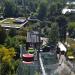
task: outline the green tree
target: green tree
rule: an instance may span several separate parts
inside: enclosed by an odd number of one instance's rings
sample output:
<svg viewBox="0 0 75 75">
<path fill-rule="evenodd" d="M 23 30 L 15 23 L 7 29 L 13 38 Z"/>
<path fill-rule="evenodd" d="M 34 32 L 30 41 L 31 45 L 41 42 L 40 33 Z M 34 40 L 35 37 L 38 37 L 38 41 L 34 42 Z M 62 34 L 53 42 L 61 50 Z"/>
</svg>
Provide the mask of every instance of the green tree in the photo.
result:
<svg viewBox="0 0 75 75">
<path fill-rule="evenodd" d="M 18 14 L 16 6 L 12 0 L 8 0 L 4 1 L 4 16 L 7 17 L 13 17 L 17 15 L 15 14 Z"/>
<path fill-rule="evenodd" d="M 0 44 L 3 44 L 6 38 L 6 34 L 5 31 L 1 26 L 0 29 Z"/>
<path fill-rule="evenodd" d="M 60 16 L 57 18 L 57 22 L 59 27 L 59 33 L 60 41 L 65 41 L 66 39 L 66 35 L 67 29 L 68 19 L 67 21 L 66 17 L 62 16 Z"/>
<path fill-rule="evenodd" d="M 15 29 L 10 29 L 9 34 L 9 36 L 13 37 L 16 36 L 17 32 L 17 30 Z"/>
<path fill-rule="evenodd" d="M 23 36 L 25 36 L 26 38 L 27 32 L 28 31 L 32 30 L 32 27 L 28 26 L 29 27 L 24 27 L 16 32 L 18 33 L 16 34 Z"/>
<path fill-rule="evenodd" d="M 74 38 L 75 38 L 75 22 L 69 22 L 68 27 L 69 37 Z"/>
<path fill-rule="evenodd" d="M 41 3 L 38 10 L 38 14 L 37 18 L 40 20 L 44 20 L 47 15 L 47 7 L 46 3 Z"/>
<path fill-rule="evenodd" d="M 56 17 L 60 16 L 62 14 L 63 4 L 64 3 L 56 2 L 51 2 L 51 3 L 48 8 L 47 15 L 49 20 L 53 22 L 55 21 Z"/>
<path fill-rule="evenodd" d="M 0 57 L 1 63 L 10 63 L 11 62 L 13 57 L 15 56 L 15 52 L 14 48 L 7 48 L 3 46 L 0 46 Z"/>
<path fill-rule="evenodd" d="M 10 47 L 14 47 L 16 49 L 18 46 L 19 48 L 20 41 L 15 37 L 7 37 L 5 41 L 5 46 Z"/>
<path fill-rule="evenodd" d="M 0 46 L 0 68 L 1 66 L 0 70 L 0 74 L 3 75 L 12 75 L 17 72 L 16 71 L 16 70 L 19 64 L 19 63 L 18 59 L 17 61 L 13 59 L 16 54 L 16 53 L 13 47 L 11 48 L 7 48 L 1 45 Z"/>
<path fill-rule="evenodd" d="M 59 39 L 59 28 L 57 24 L 58 23 L 53 23 L 51 26 L 51 28 L 48 34 L 49 41 L 48 42 L 49 45 L 56 45 Z"/>
</svg>

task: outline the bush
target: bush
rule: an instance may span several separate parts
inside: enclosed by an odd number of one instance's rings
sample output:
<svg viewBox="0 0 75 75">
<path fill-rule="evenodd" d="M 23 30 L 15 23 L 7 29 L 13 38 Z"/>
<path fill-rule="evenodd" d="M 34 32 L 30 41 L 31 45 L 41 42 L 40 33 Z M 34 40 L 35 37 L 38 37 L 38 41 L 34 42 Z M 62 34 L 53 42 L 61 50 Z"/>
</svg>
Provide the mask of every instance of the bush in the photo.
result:
<svg viewBox="0 0 75 75">
<path fill-rule="evenodd" d="M 73 56 L 73 49 L 71 48 L 70 47 L 67 51 L 66 55 L 69 56 Z"/>
</svg>

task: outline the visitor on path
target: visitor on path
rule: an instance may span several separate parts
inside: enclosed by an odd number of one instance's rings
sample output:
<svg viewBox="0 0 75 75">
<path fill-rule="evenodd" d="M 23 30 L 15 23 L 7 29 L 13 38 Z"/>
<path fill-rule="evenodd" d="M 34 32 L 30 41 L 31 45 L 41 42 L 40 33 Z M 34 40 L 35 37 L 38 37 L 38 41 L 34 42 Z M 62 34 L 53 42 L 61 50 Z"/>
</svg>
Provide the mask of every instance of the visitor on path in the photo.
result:
<svg viewBox="0 0 75 75">
<path fill-rule="evenodd" d="M 56 52 L 58 60 L 60 59 L 60 49 L 57 45 L 57 51 Z"/>
<path fill-rule="evenodd" d="M 66 51 L 61 51 L 59 62 L 59 66 L 60 65 L 66 61 L 65 52 Z"/>
</svg>

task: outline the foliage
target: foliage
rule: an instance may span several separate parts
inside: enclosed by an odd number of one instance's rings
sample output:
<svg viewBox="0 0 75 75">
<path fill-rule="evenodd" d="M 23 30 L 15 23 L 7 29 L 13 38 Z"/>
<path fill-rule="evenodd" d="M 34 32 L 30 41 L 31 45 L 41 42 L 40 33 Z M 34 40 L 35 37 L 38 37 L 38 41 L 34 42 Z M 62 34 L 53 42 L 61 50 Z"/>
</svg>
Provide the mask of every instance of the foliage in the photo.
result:
<svg viewBox="0 0 75 75">
<path fill-rule="evenodd" d="M 17 35 L 13 38 L 17 40 L 16 41 L 20 44 L 25 44 L 26 42 L 26 36 Z"/>
<path fill-rule="evenodd" d="M 14 2 L 13 0 L 5 0 L 4 3 L 4 10 L 3 14 L 4 12 L 4 17 L 16 17 L 20 16 L 20 14 L 17 6 Z M 10 14 L 10 12 L 11 12 L 11 13 Z"/>
<path fill-rule="evenodd" d="M 16 53 L 15 52 L 14 48 L 7 48 L 1 45 L 0 46 L 0 62 L 1 64 L 0 65 L 1 69 L 0 70 L 1 71 L 0 74 L 3 75 L 11 75 L 15 73 L 16 73 L 17 68 L 19 64 L 19 60 L 15 60 L 13 59 Z"/>
<path fill-rule="evenodd" d="M 27 31 L 31 30 L 33 28 L 29 27 L 25 27 L 19 30 L 11 29 L 9 32 L 9 34 L 5 41 L 5 46 L 17 48 L 19 48 L 20 43 L 21 44 L 25 44 L 26 43 L 26 39 Z"/>
<path fill-rule="evenodd" d="M 58 29 L 59 29 L 56 23 L 53 23 L 51 26 L 51 30 L 50 30 L 48 35 L 49 41 L 48 40 L 49 44 L 50 45 L 53 44 L 51 45 L 56 45 L 59 39 L 59 33 Z"/>
<path fill-rule="evenodd" d="M 5 17 L 10 17 L 14 16 L 15 12 L 14 14 L 15 9 L 13 1 L 9 0 L 6 0 L 4 4 L 5 4 L 5 6 L 4 13 Z M 10 14 L 10 12 L 11 12 L 11 13 Z"/>
<path fill-rule="evenodd" d="M 28 31 L 32 30 L 33 29 L 29 26 L 30 27 L 24 27 L 18 31 L 17 30 L 17 34 L 21 36 L 25 36 L 26 38 L 27 32 Z"/>
<path fill-rule="evenodd" d="M 59 33 L 60 41 L 65 41 L 66 37 L 67 25 L 68 21 L 67 21 L 66 17 L 62 16 L 58 16 L 60 17 L 57 17 L 56 21 L 57 21 L 59 28 Z"/>
<path fill-rule="evenodd" d="M 75 13 L 70 13 L 66 15 L 69 19 L 70 21 L 74 22 L 75 20 Z"/>
<path fill-rule="evenodd" d="M 37 22 L 33 24 L 32 27 L 33 30 L 38 30 L 36 31 L 40 30 L 37 28 L 40 28 L 40 22 Z"/>
<path fill-rule="evenodd" d="M 68 29 L 73 28 L 71 29 L 75 28 L 75 22 L 69 22 L 68 27 Z"/>
<path fill-rule="evenodd" d="M 35 75 L 40 75 L 40 73 L 36 72 L 35 71 Z"/>
<path fill-rule="evenodd" d="M 68 27 L 69 36 L 72 38 L 74 38 L 75 36 L 75 22 L 69 22 Z"/>
<path fill-rule="evenodd" d="M 46 16 L 47 12 L 47 5 L 45 3 L 41 3 L 38 11 L 38 16 L 36 17 L 40 20 L 44 20 Z"/>
<path fill-rule="evenodd" d="M 66 40 L 68 44 L 69 44 L 72 49 L 75 49 L 75 42 L 73 38 L 67 38 Z"/>
<path fill-rule="evenodd" d="M 53 0 L 50 2 L 52 3 L 48 5 L 48 9 L 47 14 L 48 19 L 53 22 L 55 21 L 56 17 L 57 17 L 61 15 L 62 8 L 63 10 L 64 2 L 61 0 L 56 1 L 58 0 Z"/>
<path fill-rule="evenodd" d="M 16 75 L 16 71 L 20 62 L 18 61 L 20 60 L 15 60 L 17 61 L 14 61 L 8 64 L 9 63 L 2 63 L 1 66 L 1 71 L 0 69 L 1 73 L 0 74 L 3 75 Z"/>
<path fill-rule="evenodd" d="M 2 63 L 10 63 L 11 62 L 13 57 L 15 56 L 15 52 L 14 48 L 7 48 L 3 46 L 0 46 L 0 59 Z"/>
<path fill-rule="evenodd" d="M 3 28 L 2 29 L 0 25 L 0 44 L 3 44 L 6 38 L 6 33 L 4 29 Z"/>
<path fill-rule="evenodd" d="M 10 29 L 9 34 L 10 37 L 12 37 L 16 36 L 17 32 L 17 30 L 15 29 Z"/>
<path fill-rule="evenodd" d="M 20 42 L 17 38 L 16 40 L 16 37 L 14 37 L 10 38 L 12 37 L 7 37 L 5 41 L 5 46 L 10 47 L 14 47 L 15 48 L 19 47 Z"/>
<path fill-rule="evenodd" d="M 70 47 L 67 51 L 66 55 L 69 56 L 73 56 L 74 54 L 72 47 L 71 49 Z"/>
<path fill-rule="evenodd" d="M 52 14 L 59 15 L 60 15 L 60 13 L 65 3 L 65 0 L 40 0 L 42 1 L 38 0 L 2 0 L 1 3 L 3 6 L 2 7 L 4 11 L 5 16 L 6 16 L 10 17 L 11 15 L 11 17 L 15 15 L 16 16 L 20 15 L 18 16 L 24 16 L 28 17 L 30 14 L 31 13 L 33 12 L 33 14 L 37 14 L 38 16 L 41 20 L 46 17 L 50 17 L 54 15 L 49 15 L 52 11 Z M 9 12 L 9 11 L 10 9 L 11 14 L 7 12 Z M 45 15 L 49 14 L 48 15 L 48 16 Z"/>
<path fill-rule="evenodd" d="M 3 4 L 3 8 L 1 5 L 1 12 L 3 12 L 5 17 L 7 18 L 8 17 L 12 17 L 25 16 L 27 19 L 28 15 L 29 17 L 31 13 L 33 13 L 32 16 L 34 18 L 38 18 L 39 20 L 39 22 L 33 24 L 33 23 L 29 25 L 27 24 L 28 26 L 16 31 L 13 29 L 11 29 L 7 38 L 6 39 L 6 34 L 4 30 L 0 28 L 0 42 L 1 44 L 4 43 L 6 47 L 1 46 L 0 49 L 0 58 L 2 63 L 1 67 L 2 65 L 2 70 L 4 70 L 0 73 L 3 73 L 0 75 L 4 75 L 8 74 L 12 75 L 15 69 L 15 72 L 18 66 L 19 61 L 14 61 L 13 58 L 15 54 L 15 52 L 16 51 L 18 54 L 19 50 L 19 46 L 20 44 L 24 44 L 26 43 L 26 39 L 27 31 L 32 30 L 37 30 L 41 31 L 44 36 L 49 38 L 49 40 L 48 44 L 51 45 L 56 45 L 60 37 L 61 42 L 63 39 L 65 42 L 66 37 L 67 25 L 67 21 L 65 17 L 61 15 L 62 7 L 63 9 L 65 1 L 63 0 L 3 0 L 1 1 Z M 74 25 L 72 23 L 71 27 L 72 25 L 72 29 Z M 73 33 L 75 31 L 74 29 Z M 14 47 L 15 49 L 15 50 L 14 52 Z M 13 48 L 11 48 L 12 46 Z M 37 75 L 37 73 L 35 74 Z M 55 23 L 56 22 L 58 23 Z M 7 47 L 9 48 L 6 48 Z"/>
</svg>

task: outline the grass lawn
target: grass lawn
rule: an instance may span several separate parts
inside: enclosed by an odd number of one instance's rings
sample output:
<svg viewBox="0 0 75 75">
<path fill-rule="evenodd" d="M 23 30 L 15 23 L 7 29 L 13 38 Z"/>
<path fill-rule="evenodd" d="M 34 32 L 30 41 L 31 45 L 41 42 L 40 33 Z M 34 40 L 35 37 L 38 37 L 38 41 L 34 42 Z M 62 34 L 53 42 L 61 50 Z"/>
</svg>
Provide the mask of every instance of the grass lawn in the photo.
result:
<svg viewBox="0 0 75 75">
<path fill-rule="evenodd" d="M 67 38 L 67 42 L 70 46 L 68 49 L 66 54 L 69 59 L 74 59 L 75 61 L 75 43 L 74 39 L 70 38 Z"/>
<path fill-rule="evenodd" d="M 70 38 L 67 38 L 66 40 L 70 46 L 71 48 L 75 48 L 75 43 L 74 39 Z"/>
<path fill-rule="evenodd" d="M 69 22 L 68 27 L 69 28 L 73 28 L 74 30 L 75 26 L 75 22 Z"/>
</svg>

